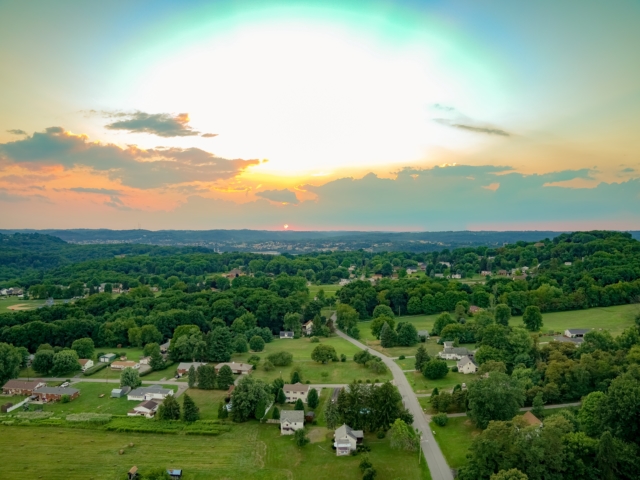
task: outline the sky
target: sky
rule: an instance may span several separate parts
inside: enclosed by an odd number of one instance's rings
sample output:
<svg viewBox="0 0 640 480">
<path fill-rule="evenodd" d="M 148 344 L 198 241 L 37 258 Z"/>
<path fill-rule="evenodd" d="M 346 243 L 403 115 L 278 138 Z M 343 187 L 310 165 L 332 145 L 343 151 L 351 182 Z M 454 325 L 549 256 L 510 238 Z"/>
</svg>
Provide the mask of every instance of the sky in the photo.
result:
<svg viewBox="0 0 640 480">
<path fill-rule="evenodd" d="M 455 0 L 159 1 L 0 1 L 0 228 L 224 229 L 228 228 L 318 230 L 385 230 L 390 231 L 640 229 L 640 9 L 640 1 L 541 0 L 533 2 Z"/>
</svg>

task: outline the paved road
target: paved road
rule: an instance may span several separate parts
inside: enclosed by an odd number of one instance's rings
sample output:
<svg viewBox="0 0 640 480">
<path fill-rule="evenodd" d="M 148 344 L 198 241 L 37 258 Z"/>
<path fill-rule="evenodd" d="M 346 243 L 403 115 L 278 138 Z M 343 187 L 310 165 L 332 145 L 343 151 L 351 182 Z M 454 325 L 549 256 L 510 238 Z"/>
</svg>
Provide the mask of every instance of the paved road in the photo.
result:
<svg viewBox="0 0 640 480">
<path fill-rule="evenodd" d="M 429 422 L 422 409 L 415 394 L 411 388 L 407 379 L 400 367 L 389 357 L 367 347 L 360 342 L 348 336 L 339 330 L 335 330 L 338 335 L 351 343 L 364 350 L 369 350 L 371 354 L 379 357 L 387 365 L 394 377 L 394 382 L 403 398 L 404 405 L 413 414 L 414 422 L 413 426 L 423 433 L 421 447 L 428 465 L 433 480 L 453 480 L 453 475 L 429 427 Z"/>
<path fill-rule="evenodd" d="M 545 409 L 553 409 L 569 407 L 577 406 L 581 406 L 581 402 L 571 402 L 573 403 L 557 404 L 553 404 L 545 405 Z M 457 417 L 462 417 L 467 416 L 467 412 L 462 412 L 464 413 L 459 413 L 447 414 L 447 416 L 452 418 Z M 524 407 L 519 410 L 522 411 L 530 411 L 534 407 Z"/>
</svg>

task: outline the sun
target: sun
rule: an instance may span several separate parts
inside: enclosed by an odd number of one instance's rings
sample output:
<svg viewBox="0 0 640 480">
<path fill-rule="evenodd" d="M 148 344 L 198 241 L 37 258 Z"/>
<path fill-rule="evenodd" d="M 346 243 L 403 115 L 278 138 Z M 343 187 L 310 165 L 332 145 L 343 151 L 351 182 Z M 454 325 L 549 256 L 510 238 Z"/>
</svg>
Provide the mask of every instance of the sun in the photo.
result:
<svg viewBox="0 0 640 480">
<path fill-rule="evenodd" d="M 289 225 L 287 224 L 285 224 L 284 227 L 285 230 L 289 228 Z"/>
</svg>

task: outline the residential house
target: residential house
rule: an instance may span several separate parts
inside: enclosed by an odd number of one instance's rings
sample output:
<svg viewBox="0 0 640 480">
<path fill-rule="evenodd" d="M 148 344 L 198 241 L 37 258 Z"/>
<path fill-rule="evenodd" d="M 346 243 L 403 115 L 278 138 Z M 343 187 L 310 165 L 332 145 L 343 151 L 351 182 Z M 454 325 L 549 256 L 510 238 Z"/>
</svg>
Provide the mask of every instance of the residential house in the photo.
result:
<svg viewBox="0 0 640 480">
<path fill-rule="evenodd" d="M 34 390 L 33 395 L 36 396 L 37 401 L 45 403 L 60 401 L 64 395 L 68 395 L 71 401 L 79 396 L 80 392 L 78 389 L 67 387 L 42 387 Z"/>
<path fill-rule="evenodd" d="M 450 278 L 453 279 L 461 279 L 462 277 L 462 275 L 460 274 L 454 274 L 450 275 Z"/>
<path fill-rule="evenodd" d="M 571 266 L 572 264 L 572 262 L 568 261 L 563 263 L 565 264 L 563 265 L 567 266 Z"/>
<path fill-rule="evenodd" d="M 131 391 L 131 387 L 127 386 L 123 386 L 125 387 L 115 388 L 117 389 L 112 389 L 111 394 L 111 398 L 121 398 L 127 395 Z"/>
<path fill-rule="evenodd" d="M 228 272 L 225 276 L 230 279 L 232 279 L 236 278 L 240 276 L 244 276 L 245 274 L 241 270 L 237 269 L 232 269 L 232 270 Z"/>
<path fill-rule="evenodd" d="M 253 365 L 249 364 L 240 363 L 232 362 L 224 362 L 216 365 L 215 368 L 217 374 L 220 370 L 225 365 L 229 366 L 234 374 L 249 374 L 253 369 Z"/>
<path fill-rule="evenodd" d="M 465 374 L 472 374 L 477 373 L 478 367 L 474 360 L 472 356 L 467 356 L 462 357 L 457 363 L 458 372 Z"/>
<path fill-rule="evenodd" d="M 436 278 L 444 278 L 444 274 L 440 273 L 435 273 L 434 276 Z"/>
<path fill-rule="evenodd" d="M 564 331 L 564 336 L 568 338 L 580 338 L 585 337 L 583 336 L 591 330 L 589 329 L 568 329 Z"/>
<path fill-rule="evenodd" d="M 409 275 L 417 273 L 418 270 L 416 268 L 412 267 L 408 267 L 406 270 L 407 274 Z"/>
<path fill-rule="evenodd" d="M 363 437 L 363 430 L 353 430 L 348 425 L 344 424 L 334 432 L 334 448 L 335 446 L 337 456 L 343 456 L 350 455 L 352 451 L 356 450 L 358 444 L 362 443 Z"/>
<path fill-rule="evenodd" d="M 507 276 L 508 274 L 507 270 L 504 270 L 502 269 L 498 271 L 498 275 L 501 276 Z"/>
<path fill-rule="evenodd" d="M 352 282 L 348 279 L 342 279 L 339 281 L 339 285 L 342 286 L 344 286 Z"/>
<path fill-rule="evenodd" d="M 475 314 L 483 310 L 483 309 L 477 306 L 473 305 L 472 304 L 469 308 L 469 312 L 472 314 Z"/>
<path fill-rule="evenodd" d="M 103 363 L 108 363 L 113 361 L 116 359 L 116 355 L 113 353 L 108 353 L 104 354 L 99 357 L 99 361 Z"/>
<path fill-rule="evenodd" d="M 148 418 L 152 418 L 155 414 L 161 402 L 158 400 L 148 400 L 142 402 L 127 413 L 128 416 L 144 416 Z"/>
<path fill-rule="evenodd" d="M 527 411 L 522 417 L 527 423 L 528 425 L 533 426 L 542 426 L 542 421 L 540 420 L 533 414 L 529 411 Z"/>
<path fill-rule="evenodd" d="M 489 270 L 485 270 L 481 271 L 481 276 L 491 276 L 492 272 Z"/>
<path fill-rule="evenodd" d="M 292 435 L 295 431 L 304 428 L 304 411 L 300 410 L 283 410 L 280 414 L 280 425 L 281 435 Z"/>
<path fill-rule="evenodd" d="M 453 347 L 453 342 L 444 342 L 444 347 L 443 351 L 439 352 L 438 355 L 440 358 L 448 360 L 460 360 L 464 356 L 468 356 L 471 352 L 467 348 L 459 347 Z"/>
<path fill-rule="evenodd" d="M 526 280 L 527 276 L 528 275 L 522 274 L 524 275 L 514 275 L 512 278 L 513 281 L 520 280 Z"/>
<path fill-rule="evenodd" d="M 295 402 L 299 399 L 306 403 L 308 394 L 310 387 L 308 384 L 303 384 L 299 382 L 295 384 L 286 384 L 282 387 L 285 394 L 287 402 Z"/>
<path fill-rule="evenodd" d="M 36 389 L 47 386 L 45 382 L 41 380 L 25 381 L 17 380 L 13 379 L 15 380 L 10 380 L 4 384 L 3 389 L 3 395 L 22 395 L 31 396 Z"/>
<path fill-rule="evenodd" d="M 177 373 L 183 375 L 189 372 L 191 366 L 193 366 L 196 371 L 200 366 L 208 364 L 204 362 L 181 362 L 177 368 Z"/>
<path fill-rule="evenodd" d="M 280 335 L 279 333 L 280 339 L 293 339 L 294 337 L 294 332 L 290 331 L 280 331 Z"/>
<path fill-rule="evenodd" d="M 305 335 L 309 336 L 312 334 L 313 326 L 313 322 L 311 319 L 303 324 L 303 331 L 305 334 Z"/>
<path fill-rule="evenodd" d="M 79 359 L 78 361 L 81 367 L 81 369 L 83 372 L 90 368 L 91 368 L 95 365 L 94 364 L 93 360 L 89 359 Z"/>
<path fill-rule="evenodd" d="M 127 394 L 127 399 L 136 401 L 157 400 L 164 400 L 168 396 L 174 394 L 173 390 L 164 388 L 160 385 L 154 385 L 147 387 L 140 387 L 135 389 L 131 391 Z"/>
<path fill-rule="evenodd" d="M 118 360 L 120 361 L 115 361 L 111 363 L 110 367 L 114 370 L 123 370 L 126 368 L 131 368 L 138 369 L 140 368 L 140 364 L 139 362 L 131 361 L 124 361 Z"/>
<path fill-rule="evenodd" d="M 450 262 L 439 261 L 441 262 L 438 262 L 439 264 L 444 265 L 448 268 L 452 267 Z"/>
<path fill-rule="evenodd" d="M 418 265 L 419 270 L 424 271 L 426 270 L 426 264 L 422 262 L 419 262 Z"/>
</svg>

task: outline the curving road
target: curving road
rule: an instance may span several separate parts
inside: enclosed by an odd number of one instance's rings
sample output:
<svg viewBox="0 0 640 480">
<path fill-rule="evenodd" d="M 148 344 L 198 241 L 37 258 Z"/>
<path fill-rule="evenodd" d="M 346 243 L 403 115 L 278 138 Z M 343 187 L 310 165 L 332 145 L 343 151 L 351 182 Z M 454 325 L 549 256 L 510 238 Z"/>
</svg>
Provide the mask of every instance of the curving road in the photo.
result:
<svg viewBox="0 0 640 480">
<path fill-rule="evenodd" d="M 360 342 L 348 336 L 340 330 L 335 330 L 338 335 L 356 346 L 364 350 L 369 350 L 371 354 L 381 358 L 390 370 L 393 375 L 395 384 L 403 398 L 404 406 L 413 414 L 414 420 L 413 426 L 419 430 L 422 434 L 421 447 L 428 465 L 433 480 L 453 480 L 453 475 L 429 427 L 429 423 L 427 418 L 423 412 L 418 400 L 401 368 L 392 359 L 377 351 L 370 349 Z"/>
</svg>

